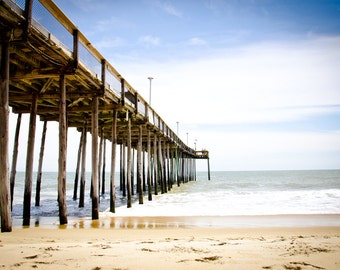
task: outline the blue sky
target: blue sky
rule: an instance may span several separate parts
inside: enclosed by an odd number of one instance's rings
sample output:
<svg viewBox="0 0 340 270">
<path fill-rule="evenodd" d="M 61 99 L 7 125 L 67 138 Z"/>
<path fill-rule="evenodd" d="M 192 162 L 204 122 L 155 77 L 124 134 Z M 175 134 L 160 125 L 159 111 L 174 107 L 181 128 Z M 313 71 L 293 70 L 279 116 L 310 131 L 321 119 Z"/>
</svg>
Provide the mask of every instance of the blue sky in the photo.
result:
<svg viewBox="0 0 340 270">
<path fill-rule="evenodd" d="M 204 148 L 210 151 L 212 170 L 325 169 L 340 168 L 340 1 L 316 0 L 214 0 L 178 1 L 148 0 L 134 1 L 92 0 L 55 0 L 55 2 L 103 55 L 145 99 L 149 99 L 149 76 L 154 77 L 152 88 L 152 105 L 174 131 L 179 121 L 179 134 L 184 142 L 188 138 L 190 147 Z M 72 154 L 77 151 L 69 146 L 69 169 L 74 170 Z M 77 141 L 79 134 L 72 131 L 68 139 Z M 52 159 L 45 166 L 53 171 Z M 199 169 L 206 170 L 206 164 L 199 162 Z"/>
</svg>

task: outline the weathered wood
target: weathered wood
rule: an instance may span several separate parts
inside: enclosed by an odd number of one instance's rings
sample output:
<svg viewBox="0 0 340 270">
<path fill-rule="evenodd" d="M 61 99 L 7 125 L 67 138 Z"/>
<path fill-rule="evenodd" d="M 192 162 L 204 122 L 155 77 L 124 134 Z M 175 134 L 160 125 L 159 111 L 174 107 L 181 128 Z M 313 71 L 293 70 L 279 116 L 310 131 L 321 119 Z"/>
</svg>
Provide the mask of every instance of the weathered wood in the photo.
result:
<svg viewBox="0 0 340 270">
<path fill-rule="evenodd" d="M 157 195 L 158 195 L 158 165 L 157 148 L 157 136 L 155 133 L 154 137 L 153 150 L 154 150 L 153 157 L 154 176 L 154 194 Z"/>
<path fill-rule="evenodd" d="M 142 136 L 143 134 L 142 127 L 143 126 L 139 125 L 139 132 L 137 150 L 137 181 L 139 196 L 139 204 L 143 204 L 143 196 L 142 177 Z"/>
<path fill-rule="evenodd" d="M 59 215 L 59 219 L 60 225 L 67 224 L 68 222 L 67 216 L 66 193 L 66 169 L 67 147 L 67 134 L 66 97 L 66 91 L 65 78 L 64 74 L 60 74 L 60 95 L 59 106 L 60 110 L 59 115 L 59 147 L 58 170 L 58 193 Z"/>
<path fill-rule="evenodd" d="M 30 115 L 29 130 L 27 148 L 26 166 L 25 183 L 24 195 L 23 206 L 23 226 L 29 226 L 30 224 L 31 203 L 32 185 L 33 170 L 34 148 L 35 139 L 36 123 L 37 98 L 37 93 L 33 93 L 32 96 L 31 112 Z"/>
<path fill-rule="evenodd" d="M 165 193 L 164 176 L 164 169 L 163 158 L 162 143 L 160 139 L 158 141 L 158 155 L 159 175 L 159 179 L 161 187 L 161 194 Z"/>
<path fill-rule="evenodd" d="M 124 145 L 122 143 L 120 146 L 120 191 L 124 190 L 123 189 L 123 149 Z"/>
<path fill-rule="evenodd" d="M 14 142 L 13 151 L 12 161 L 12 165 L 10 179 L 10 184 L 11 204 L 11 208 L 12 210 L 14 196 L 14 192 L 16 173 L 17 159 L 18 155 L 19 139 L 20 130 L 21 124 L 22 115 L 20 112 L 18 115 L 16 127 Z"/>
<path fill-rule="evenodd" d="M 81 158 L 82 150 L 82 146 L 84 133 L 82 131 L 80 138 L 78 150 L 77 159 L 76 169 L 75 173 L 74 186 L 73 196 L 73 200 L 77 200 L 78 196 L 77 197 L 78 191 L 79 174 L 80 168 Z"/>
<path fill-rule="evenodd" d="M 115 213 L 115 203 L 116 199 L 115 186 L 115 173 L 116 157 L 117 137 L 117 111 L 116 108 L 113 112 L 112 126 L 111 135 L 111 165 L 110 184 L 110 212 Z"/>
<path fill-rule="evenodd" d="M 208 170 L 208 180 L 211 180 L 210 173 L 210 165 L 209 158 L 207 158 Z"/>
<path fill-rule="evenodd" d="M 82 150 L 81 171 L 80 188 L 79 207 L 84 207 L 85 190 L 86 176 L 86 155 L 87 135 L 87 121 L 85 120 L 83 125 L 82 136 Z"/>
<path fill-rule="evenodd" d="M 132 207 L 132 201 L 131 182 L 131 174 L 132 160 L 131 137 L 131 117 L 129 117 L 128 120 L 128 126 L 127 147 L 127 207 L 130 208 Z"/>
<path fill-rule="evenodd" d="M 127 172 L 131 175 L 131 195 L 135 195 L 134 188 L 135 184 L 134 186 L 134 172 L 135 156 L 135 152 L 133 148 L 132 147 L 132 133 L 130 134 L 131 140 L 131 164 L 130 171 Z"/>
<path fill-rule="evenodd" d="M 103 148 L 103 158 L 102 175 L 102 190 L 101 192 L 103 196 L 105 193 L 105 183 L 106 179 L 105 178 L 106 162 L 106 140 L 104 137 L 103 141 L 104 139 Z"/>
<path fill-rule="evenodd" d="M 151 201 L 152 199 L 152 168 L 151 164 L 152 160 L 151 153 L 151 133 L 149 127 L 147 133 L 148 133 L 147 142 L 148 163 L 147 176 L 148 195 L 148 200 Z"/>
<path fill-rule="evenodd" d="M 42 170 L 43 160 L 44 154 L 45 144 L 47 125 L 47 121 L 44 121 L 42 135 L 41 141 L 41 145 L 39 157 L 39 162 L 37 175 L 36 190 L 35 202 L 35 206 L 40 206 L 40 196 L 41 188 Z"/>
<path fill-rule="evenodd" d="M 100 129 L 100 133 L 99 138 L 100 136 L 99 149 L 98 166 L 98 193 L 100 192 L 101 188 L 101 168 L 102 164 L 103 148 L 103 126 L 101 126 Z M 98 202 L 100 202 L 100 195 L 98 198 Z"/>
<path fill-rule="evenodd" d="M 122 185 L 123 197 L 126 197 L 126 187 L 127 173 L 126 175 L 127 170 L 127 166 L 126 151 L 126 144 L 125 141 L 122 145 L 123 154 L 122 157 L 122 172 L 121 170 L 122 176 Z"/>
<path fill-rule="evenodd" d="M 142 182 L 143 192 L 146 192 L 147 191 L 146 186 L 146 165 L 145 167 L 146 159 L 146 151 L 142 149 Z"/>
<path fill-rule="evenodd" d="M 9 54 L 9 38 L 7 39 L 3 39 L 1 45 L 1 51 L 0 58 L 1 56 L 0 67 L 0 117 L 1 121 L 0 126 L 0 200 L 1 222 L 1 232 L 11 232 L 12 230 L 10 194 L 9 171 L 9 158 L 8 154 L 9 144 L 9 67 L 10 63 Z"/>
<path fill-rule="evenodd" d="M 92 219 L 94 220 L 99 219 L 99 204 L 98 183 L 98 97 L 94 96 L 92 100 L 92 134 L 92 190 Z"/>
</svg>

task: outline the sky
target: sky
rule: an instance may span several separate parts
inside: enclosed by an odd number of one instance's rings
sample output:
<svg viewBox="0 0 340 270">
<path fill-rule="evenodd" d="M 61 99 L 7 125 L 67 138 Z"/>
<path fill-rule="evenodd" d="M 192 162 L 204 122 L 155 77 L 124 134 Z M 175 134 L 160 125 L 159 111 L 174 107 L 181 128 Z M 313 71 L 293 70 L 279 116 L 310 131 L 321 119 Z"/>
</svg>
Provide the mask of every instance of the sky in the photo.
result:
<svg viewBox="0 0 340 270">
<path fill-rule="evenodd" d="M 177 131 L 177 121 L 181 139 L 193 148 L 209 150 L 211 170 L 284 170 L 307 169 L 340 169 L 340 1 L 322 0 L 160 0 L 100 0 L 53 0 L 57 4 L 93 45 L 145 99 L 149 101 L 149 76 L 153 76 L 152 87 L 152 106 L 173 131 Z M 69 130 L 67 169 L 74 172 L 79 135 L 75 130 Z M 44 170 L 57 170 L 57 151 L 49 151 L 44 162 Z M 57 123 L 48 123 L 47 142 L 55 146 Z M 18 170 L 24 170 L 26 148 L 20 148 Z M 39 153 L 39 138 L 42 124 L 39 120 L 36 144 L 36 157 Z M 207 170 L 206 162 L 198 161 L 198 170 Z M 28 136 L 22 131 L 20 145 L 25 145 Z M 15 118 L 12 114 L 11 129 L 14 135 Z M 28 123 L 28 115 L 23 121 Z"/>
</svg>

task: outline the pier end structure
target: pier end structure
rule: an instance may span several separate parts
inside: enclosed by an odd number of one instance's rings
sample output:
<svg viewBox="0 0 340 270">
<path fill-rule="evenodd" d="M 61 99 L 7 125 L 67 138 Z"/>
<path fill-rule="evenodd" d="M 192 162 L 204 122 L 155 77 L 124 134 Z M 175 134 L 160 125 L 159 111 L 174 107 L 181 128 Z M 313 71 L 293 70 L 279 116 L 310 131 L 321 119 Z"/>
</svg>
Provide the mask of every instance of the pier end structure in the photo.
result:
<svg viewBox="0 0 340 270">
<path fill-rule="evenodd" d="M 203 158 L 204 157 L 183 143 L 146 101 L 100 53 L 93 47 L 91 43 L 62 11 L 50 0 L 0 0 L 1 68 L 1 121 L 0 125 L 1 137 L 1 160 L 0 167 L 1 211 L 2 231 L 11 231 L 10 212 L 10 200 L 8 162 L 8 121 L 9 107 L 17 114 L 30 113 L 33 120 L 31 129 L 34 133 L 35 115 L 43 122 L 54 121 L 59 122 L 58 185 L 58 198 L 61 223 L 67 224 L 67 211 L 65 202 L 66 142 L 67 128 L 74 127 L 81 132 L 85 129 L 95 135 L 92 142 L 92 169 L 95 174 L 92 178 L 93 192 L 93 219 L 98 218 L 98 202 L 99 198 L 98 179 L 99 174 L 98 167 L 97 139 L 99 129 L 102 137 L 113 142 L 113 146 L 119 144 L 123 146 L 132 145 L 127 149 L 138 149 L 138 160 L 142 156 L 140 151 L 147 151 L 148 157 L 147 180 L 140 180 L 148 183 L 148 188 L 154 187 L 157 193 L 157 184 L 161 185 L 165 192 L 167 175 L 172 175 L 172 181 L 180 183 L 190 177 L 187 159 Z M 26 201 L 30 195 L 32 182 L 31 168 L 26 172 L 27 192 Z M 29 224 L 29 208 L 25 209 L 25 223 Z M 169 148 L 169 155 L 165 154 L 164 149 Z M 26 161 L 30 168 L 32 160 Z M 153 198 L 149 190 L 149 199 Z M 112 211 L 114 211 L 114 202 L 112 202 Z M 30 145 L 34 145 L 33 137 Z M 158 165 L 160 170 L 154 170 Z M 36 18 L 33 14 L 40 14 Z M 143 174 L 139 171 L 139 178 Z M 110 170 L 114 170 L 113 164 Z M 111 175 L 111 181 L 115 179 Z M 111 183 L 112 189 L 115 183 Z M 154 143 L 150 138 L 154 138 Z"/>
</svg>

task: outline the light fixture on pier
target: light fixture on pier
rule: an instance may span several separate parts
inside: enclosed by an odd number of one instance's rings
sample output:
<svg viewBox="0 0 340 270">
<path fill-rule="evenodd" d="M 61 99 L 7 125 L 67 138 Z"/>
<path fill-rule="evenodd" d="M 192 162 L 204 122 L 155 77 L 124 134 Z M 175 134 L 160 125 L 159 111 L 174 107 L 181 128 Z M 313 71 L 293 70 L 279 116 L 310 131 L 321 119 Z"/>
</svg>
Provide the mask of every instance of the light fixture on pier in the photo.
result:
<svg viewBox="0 0 340 270">
<path fill-rule="evenodd" d="M 150 76 L 151 77 L 146 78 L 149 79 L 150 83 L 149 94 L 149 104 L 151 107 L 151 87 L 152 81 L 154 78 Z"/>
</svg>

